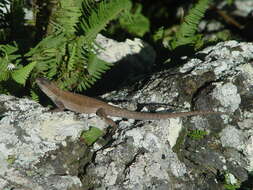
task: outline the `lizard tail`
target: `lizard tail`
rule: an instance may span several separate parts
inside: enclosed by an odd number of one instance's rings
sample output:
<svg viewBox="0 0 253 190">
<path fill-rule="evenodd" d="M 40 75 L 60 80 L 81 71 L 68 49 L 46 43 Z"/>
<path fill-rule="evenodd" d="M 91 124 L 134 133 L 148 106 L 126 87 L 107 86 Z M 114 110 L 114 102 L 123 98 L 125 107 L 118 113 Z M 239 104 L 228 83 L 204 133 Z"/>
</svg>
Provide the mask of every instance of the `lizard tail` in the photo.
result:
<svg viewBox="0 0 253 190">
<path fill-rule="evenodd" d="M 188 116 L 201 115 L 220 114 L 225 114 L 222 112 L 218 112 L 206 110 L 198 111 L 183 112 L 169 113 L 153 113 L 139 112 L 131 111 L 115 107 L 115 108 L 110 110 L 110 114 L 109 112 L 108 115 L 113 116 L 126 118 L 131 119 L 129 118 L 140 120 L 155 120 L 171 118 L 184 117 Z"/>
</svg>

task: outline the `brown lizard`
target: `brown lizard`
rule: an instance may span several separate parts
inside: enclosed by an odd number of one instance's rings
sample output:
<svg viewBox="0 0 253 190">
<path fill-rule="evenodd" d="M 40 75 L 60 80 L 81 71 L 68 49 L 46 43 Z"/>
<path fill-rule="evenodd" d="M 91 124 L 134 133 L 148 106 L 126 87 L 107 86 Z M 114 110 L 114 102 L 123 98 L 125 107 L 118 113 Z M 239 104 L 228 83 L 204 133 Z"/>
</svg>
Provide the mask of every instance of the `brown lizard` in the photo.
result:
<svg viewBox="0 0 253 190">
<path fill-rule="evenodd" d="M 190 116 L 196 115 L 219 114 L 225 114 L 221 112 L 209 111 L 192 111 L 188 112 L 168 113 L 153 113 L 139 112 L 131 111 L 113 106 L 106 103 L 97 99 L 82 95 L 73 93 L 59 89 L 55 84 L 47 79 L 43 78 L 37 78 L 36 81 L 42 91 L 55 103 L 59 110 L 67 109 L 76 112 L 89 114 L 92 113 L 96 113 L 100 117 L 105 120 L 108 124 L 114 127 L 116 126 L 115 122 L 111 119 L 106 116 L 113 116 L 127 118 L 131 118 L 139 120 L 155 120 L 171 118 Z"/>
</svg>

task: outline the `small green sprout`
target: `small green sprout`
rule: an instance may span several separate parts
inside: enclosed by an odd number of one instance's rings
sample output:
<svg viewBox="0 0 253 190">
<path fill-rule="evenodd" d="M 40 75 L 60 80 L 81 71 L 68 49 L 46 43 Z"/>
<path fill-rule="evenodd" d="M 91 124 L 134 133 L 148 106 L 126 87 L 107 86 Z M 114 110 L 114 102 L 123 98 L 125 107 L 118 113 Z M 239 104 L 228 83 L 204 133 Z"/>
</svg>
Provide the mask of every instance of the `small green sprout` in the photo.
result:
<svg viewBox="0 0 253 190">
<path fill-rule="evenodd" d="M 207 135 L 207 132 L 202 130 L 192 130 L 186 135 L 188 136 L 194 140 L 199 140 L 203 138 L 204 138 L 205 135 Z"/>
<path fill-rule="evenodd" d="M 89 130 L 82 133 L 81 136 L 81 137 L 88 146 L 92 145 L 95 142 L 101 137 L 105 134 L 104 133 L 102 130 L 95 127 L 90 127 L 90 129 Z"/>
<path fill-rule="evenodd" d="M 238 182 L 238 180 L 234 177 L 235 176 L 229 173 L 227 173 L 224 175 L 225 179 L 224 189 L 227 190 L 235 190 L 239 188 L 240 188 L 240 182 Z"/>
</svg>

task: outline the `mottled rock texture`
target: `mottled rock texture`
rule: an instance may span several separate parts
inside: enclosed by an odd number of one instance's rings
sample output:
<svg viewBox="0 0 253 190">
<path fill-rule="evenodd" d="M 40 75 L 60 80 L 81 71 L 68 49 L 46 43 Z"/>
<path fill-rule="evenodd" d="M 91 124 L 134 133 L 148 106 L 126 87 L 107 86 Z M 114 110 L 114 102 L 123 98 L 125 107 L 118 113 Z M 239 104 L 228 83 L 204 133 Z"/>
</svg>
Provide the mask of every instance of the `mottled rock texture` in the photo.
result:
<svg viewBox="0 0 253 190">
<path fill-rule="evenodd" d="M 174 118 L 156 121 L 138 121 L 119 118 L 113 118 L 118 125 L 118 130 L 106 146 L 99 141 L 89 148 L 80 137 L 82 132 L 92 126 L 102 129 L 108 126 L 95 115 L 76 114 L 72 112 L 49 113 L 37 103 L 30 100 L 1 95 L 0 100 L 0 189 L 62 189 L 121 189 L 143 189 L 186 190 L 223 189 L 224 183 L 249 188 L 251 184 L 249 172 L 253 171 L 253 62 L 253 44 L 228 41 L 207 48 L 199 52 L 192 58 L 182 59 L 183 65 L 148 76 L 131 87 L 105 94 L 103 98 L 125 108 L 139 111 L 160 112 L 199 110 L 210 110 L 226 112 L 227 114 L 217 115 L 197 116 L 185 118 Z"/>
</svg>

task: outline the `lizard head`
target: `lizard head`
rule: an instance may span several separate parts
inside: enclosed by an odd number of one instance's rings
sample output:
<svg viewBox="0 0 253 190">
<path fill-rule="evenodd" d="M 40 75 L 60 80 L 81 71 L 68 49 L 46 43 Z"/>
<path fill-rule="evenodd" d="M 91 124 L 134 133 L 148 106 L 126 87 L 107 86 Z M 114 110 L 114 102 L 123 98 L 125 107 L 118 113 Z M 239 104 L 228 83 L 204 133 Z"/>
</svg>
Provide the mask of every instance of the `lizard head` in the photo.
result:
<svg viewBox="0 0 253 190">
<path fill-rule="evenodd" d="M 39 86 L 42 85 L 50 85 L 51 82 L 47 79 L 45 78 L 36 78 L 36 82 Z"/>
<path fill-rule="evenodd" d="M 45 78 L 36 78 L 36 82 L 42 91 L 47 95 L 52 98 L 53 97 L 59 93 L 59 90 L 57 86 L 52 82 Z"/>
</svg>

